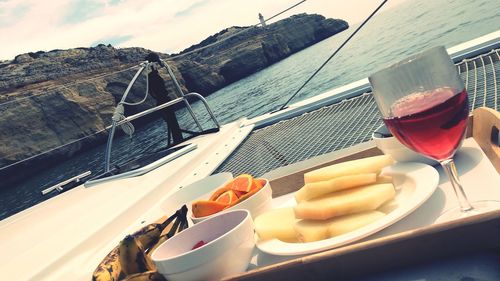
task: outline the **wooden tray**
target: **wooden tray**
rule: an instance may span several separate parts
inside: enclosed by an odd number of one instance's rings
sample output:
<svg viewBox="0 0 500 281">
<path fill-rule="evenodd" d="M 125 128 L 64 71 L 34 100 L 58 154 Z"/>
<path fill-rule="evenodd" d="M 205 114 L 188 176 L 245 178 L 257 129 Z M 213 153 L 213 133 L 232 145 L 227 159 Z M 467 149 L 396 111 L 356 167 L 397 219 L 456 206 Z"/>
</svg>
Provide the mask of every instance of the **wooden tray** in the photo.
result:
<svg viewBox="0 0 500 281">
<path fill-rule="evenodd" d="M 479 257 L 491 255 L 496 266 L 484 272 L 479 272 L 481 276 L 490 275 L 500 277 L 500 272 L 498 266 L 500 262 L 500 211 L 475 217 L 401 233 L 390 236 L 339 248 L 256 269 L 228 280 L 344 280 L 377 277 L 385 274 L 390 275 L 396 275 L 401 271 L 410 271 L 412 267 L 419 266 L 424 267 L 424 272 L 427 264 L 438 261 L 442 264 L 445 260 L 460 259 L 467 260 L 468 256 Z M 435 272 L 433 276 L 425 276 L 431 280 L 437 280 L 436 276 L 444 272 Z M 479 278 L 475 276 L 473 280 L 500 280 L 499 278 Z M 413 279 L 407 277 L 401 280 L 427 280 L 422 277 Z M 375 280 L 391 280 L 383 277 Z M 458 271 L 459 267 L 453 270 Z"/>
<path fill-rule="evenodd" d="M 300 257 L 254 269 L 240 275 L 230 277 L 226 280 L 386 280 L 500 280 L 500 210 L 441 224 L 422 227 L 393 234 L 311 255 Z M 333 153 L 315 163 L 308 161 L 282 169 L 275 174 L 286 173 L 286 176 L 274 178 L 271 182 L 273 189 L 273 196 L 280 196 L 298 190 L 303 184 L 303 174 L 310 170 L 335 163 L 381 154 L 381 152 L 371 144 L 363 144 L 355 148 Z M 500 128 L 500 113 L 486 108 L 475 109 L 469 121 L 468 136 L 474 139 L 499 174 L 500 172 L 500 148 L 498 144 L 498 128 Z M 271 179 L 274 173 L 269 173 Z"/>
</svg>

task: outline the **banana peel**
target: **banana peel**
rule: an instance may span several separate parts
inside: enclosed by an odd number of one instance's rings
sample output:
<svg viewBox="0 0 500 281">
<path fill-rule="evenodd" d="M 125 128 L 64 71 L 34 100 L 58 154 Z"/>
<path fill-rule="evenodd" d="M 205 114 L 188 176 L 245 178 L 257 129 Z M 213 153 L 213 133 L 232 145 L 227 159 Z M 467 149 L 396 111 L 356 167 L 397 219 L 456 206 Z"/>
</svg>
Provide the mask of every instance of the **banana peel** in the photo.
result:
<svg viewBox="0 0 500 281">
<path fill-rule="evenodd" d="M 128 235 L 120 242 L 119 251 L 119 261 L 122 267 L 122 271 L 127 275 L 149 271 L 155 271 L 156 267 L 152 261 L 145 253 L 142 247 L 132 235 Z"/>
<path fill-rule="evenodd" d="M 121 265 L 119 261 L 119 246 L 116 246 L 101 262 L 94 272 L 92 278 L 93 281 L 118 281 L 124 279 L 125 275 L 122 271 Z"/>
<path fill-rule="evenodd" d="M 124 279 L 122 280 L 127 281 L 167 281 L 161 274 L 156 271 L 148 271 L 146 272 L 138 273 L 130 275 L 129 275 Z"/>
<path fill-rule="evenodd" d="M 150 280 L 157 281 L 166 280 L 157 271 L 150 257 L 152 252 L 165 241 L 177 233 L 188 227 L 187 218 L 187 208 L 185 204 L 170 217 L 164 217 L 160 220 L 156 222 L 143 227 L 131 235 L 127 235 L 101 262 L 94 271 L 92 278 L 93 281 L 119 281 L 123 280 L 134 281 Z"/>
</svg>

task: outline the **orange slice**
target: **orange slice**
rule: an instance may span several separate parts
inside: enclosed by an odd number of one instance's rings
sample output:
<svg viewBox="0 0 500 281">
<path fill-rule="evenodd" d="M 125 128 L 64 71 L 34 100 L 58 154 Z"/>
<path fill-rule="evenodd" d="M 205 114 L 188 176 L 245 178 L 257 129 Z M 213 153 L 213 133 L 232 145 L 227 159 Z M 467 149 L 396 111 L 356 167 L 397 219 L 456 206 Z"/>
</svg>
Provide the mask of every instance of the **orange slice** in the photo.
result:
<svg viewBox="0 0 500 281">
<path fill-rule="evenodd" d="M 238 200 L 235 201 L 230 204 L 223 209 L 226 209 L 235 205 L 247 199 L 256 193 L 261 189 L 264 187 L 261 185 L 258 187 L 254 188 L 250 191 L 239 197 Z"/>
<path fill-rule="evenodd" d="M 220 203 L 228 205 L 238 200 L 238 198 L 234 191 L 232 190 L 228 190 L 221 194 L 215 201 Z"/>
<path fill-rule="evenodd" d="M 242 174 L 232 180 L 233 184 L 231 188 L 236 191 L 248 192 L 254 188 L 256 187 L 252 176 L 248 174 Z"/>
<path fill-rule="evenodd" d="M 236 204 L 248 198 L 259 191 L 263 187 L 261 184 L 260 186 L 253 189 L 251 191 L 240 197 L 239 196 L 238 202 L 234 203 Z"/>
<path fill-rule="evenodd" d="M 216 189 L 209 199 L 210 200 L 212 201 L 216 201 L 218 197 L 220 197 L 223 193 L 228 191 L 231 190 L 232 182 L 232 181 L 225 185 Z"/>
<path fill-rule="evenodd" d="M 193 216 L 197 218 L 202 217 L 208 216 L 216 213 L 222 210 L 229 205 L 218 202 L 207 200 L 199 200 L 192 203 L 192 210 Z"/>
<path fill-rule="evenodd" d="M 266 183 L 266 180 L 261 178 L 257 179 L 254 180 L 257 182 L 257 187 L 259 184 L 262 188 Z"/>
<path fill-rule="evenodd" d="M 266 181 L 263 179 L 252 179 L 253 181 L 252 186 L 250 191 L 254 189 L 259 189 L 265 185 Z M 235 190 L 233 188 L 233 190 L 238 198 L 245 195 L 245 194 L 249 192 L 246 191 L 243 191 Z"/>
<path fill-rule="evenodd" d="M 247 193 L 247 192 L 240 191 L 234 190 L 233 191 L 238 198 L 239 198 Z"/>
</svg>

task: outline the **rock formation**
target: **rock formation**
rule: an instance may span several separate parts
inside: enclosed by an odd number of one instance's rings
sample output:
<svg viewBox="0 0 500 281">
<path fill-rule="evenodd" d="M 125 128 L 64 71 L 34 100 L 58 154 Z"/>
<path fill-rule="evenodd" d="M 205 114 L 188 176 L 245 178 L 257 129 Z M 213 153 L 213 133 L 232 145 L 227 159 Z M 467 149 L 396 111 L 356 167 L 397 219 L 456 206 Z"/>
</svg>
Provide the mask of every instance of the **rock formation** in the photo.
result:
<svg viewBox="0 0 500 281">
<path fill-rule="evenodd" d="M 120 98 L 136 70 L 138 65 L 150 51 L 142 48 L 129 48 L 117 49 L 111 46 L 100 45 L 90 48 L 78 48 L 67 50 L 42 51 L 18 55 L 14 60 L 0 62 L 0 169 L 27 158 L 23 165 L 30 167 L 41 161 L 46 164 L 51 161 L 62 160 L 104 139 L 104 134 L 94 134 L 109 125 L 115 104 Z M 319 15 L 299 14 L 264 27 L 234 27 L 226 29 L 175 55 L 161 54 L 169 62 L 184 91 L 197 92 L 203 95 L 207 95 L 231 83 L 258 71 L 292 54 L 348 28 L 348 24 L 344 20 L 327 19 Z M 132 90 L 130 100 L 137 101 L 143 97 L 145 90 L 145 80 L 142 76 Z M 127 107 L 127 115 L 154 106 L 154 102 L 149 96 L 145 104 L 131 109 Z M 173 95 L 174 88 L 166 73 L 162 72 L 167 87 Z M 4 169 L 4 175 L 10 173 L 11 169 Z M 203 48 L 195 52 L 191 51 L 199 48 Z"/>
</svg>

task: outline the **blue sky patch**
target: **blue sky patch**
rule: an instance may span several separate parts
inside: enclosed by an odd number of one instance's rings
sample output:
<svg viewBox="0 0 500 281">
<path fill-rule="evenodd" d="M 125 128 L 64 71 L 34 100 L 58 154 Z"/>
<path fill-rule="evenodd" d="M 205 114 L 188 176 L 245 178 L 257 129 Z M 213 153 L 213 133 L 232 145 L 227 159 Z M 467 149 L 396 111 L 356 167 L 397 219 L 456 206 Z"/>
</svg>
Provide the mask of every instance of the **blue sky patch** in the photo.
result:
<svg viewBox="0 0 500 281">
<path fill-rule="evenodd" d="M 176 13 L 175 14 L 174 16 L 177 17 L 189 16 L 192 12 L 201 7 L 204 6 L 210 2 L 210 0 L 202 0 L 204 1 L 199 1 L 193 4 L 187 8 Z"/>
<path fill-rule="evenodd" d="M 5 10 L 0 10 L 0 24 L 5 27 L 14 24 L 14 23 L 19 21 L 29 10 L 30 9 L 29 5 L 25 4 L 19 4 L 12 9 L 7 11 Z"/>
<path fill-rule="evenodd" d="M 75 0 L 71 2 L 70 7 L 67 12 L 62 18 L 62 24 L 70 24 L 79 23 L 91 18 L 99 14 L 99 10 L 106 6 L 101 2 L 93 0 Z"/>
<path fill-rule="evenodd" d="M 118 4 L 124 0 L 110 0 L 109 3 L 109 4 L 113 6 Z"/>
<path fill-rule="evenodd" d="M 116 46 L 120 44 L 130 40 L 133 36 L 131 35 L 125 35 L 123 36 L 119 36 L 102 39 L 96 41 L 91 44 L 92 47 L 94 47 L 100 44 L 104 44 L 106 45 L 110 44 L 114 46 Z"/>
</svg>

